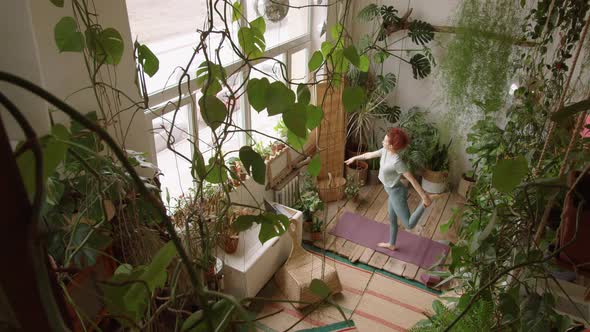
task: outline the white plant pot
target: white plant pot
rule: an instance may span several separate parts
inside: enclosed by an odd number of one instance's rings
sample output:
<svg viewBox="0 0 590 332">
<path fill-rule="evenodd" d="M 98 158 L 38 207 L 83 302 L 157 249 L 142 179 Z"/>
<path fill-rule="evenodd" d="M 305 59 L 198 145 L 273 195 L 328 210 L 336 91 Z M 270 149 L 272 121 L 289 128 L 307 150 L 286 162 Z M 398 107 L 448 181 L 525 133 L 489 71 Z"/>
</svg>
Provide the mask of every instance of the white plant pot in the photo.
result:
<svg viewBox="0 0 590 332">
<path fill-rule="evenodd" d="M 436 194 L 442 193 L 446 191 L 447 187 L 447 183 L 448 174 L 441 172 L 434 172 L 426 170 L 423 175 L 421 183 L 422 187 L 426 192 Z"/>
</svg>

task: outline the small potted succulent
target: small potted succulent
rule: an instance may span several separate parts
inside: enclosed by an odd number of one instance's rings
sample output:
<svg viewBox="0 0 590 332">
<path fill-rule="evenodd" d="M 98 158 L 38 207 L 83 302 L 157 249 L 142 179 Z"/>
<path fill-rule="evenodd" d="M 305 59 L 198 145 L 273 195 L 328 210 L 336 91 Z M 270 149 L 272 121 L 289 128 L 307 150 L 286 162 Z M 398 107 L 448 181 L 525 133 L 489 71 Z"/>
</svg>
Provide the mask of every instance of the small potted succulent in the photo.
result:
<svg viewBox="0 0 590 332">
<path fill-rule="evenodd" d="M 347 179 L 345 190 L 345 193 L 348 199 L 354 199 L 358 196 L 360 189 L 360 188 L 357 181 L 351 176 L 350 175 Z"/>
<path fill-rule="evenodd" d="M 322 236 L 323 220 L 319 218 L 314 216 L 312 222 L 310 235 L 312 240 L 314 241 L 321 240 Z"/>
</svg>

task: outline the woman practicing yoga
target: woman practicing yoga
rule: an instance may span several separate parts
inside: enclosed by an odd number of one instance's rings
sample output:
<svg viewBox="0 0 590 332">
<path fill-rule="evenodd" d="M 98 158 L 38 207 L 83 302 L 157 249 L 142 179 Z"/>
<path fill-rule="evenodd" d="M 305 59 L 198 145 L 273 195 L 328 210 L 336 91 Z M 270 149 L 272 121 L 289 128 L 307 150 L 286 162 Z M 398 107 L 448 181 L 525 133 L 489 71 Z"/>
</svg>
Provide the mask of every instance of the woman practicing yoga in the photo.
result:
<svg viewBox="0 0 590 332">
<path fill-rule="evenodd" d="M 389 129 L 382 142 L 383 146 L 380 150 L 365 153 L 361 155 L 353 157 L 344 162 L 348 165 L 357 160 L 366 160 L 380 157 L 380 166 L 378 178 L 382 183 L 388 195 L 388 211 L 390 223 L 390 238 L 389 243 L 377 243 L 379 247 L 387 248 L 391 250 L 396 250 L 395 242 L 396 243 L 398 227 L 397 222 L 398 215 L 406 229 L 413 229 L 419 221 L 426 207 L 430 206 L 432 202 L 431 198 L 422 188 L 398 154 L 402 150 L 409 144 L 410 140 L 408 136 L 402 129 L 396 128 Z M 422 203 L 410 216 L 407 200 L 408 194 L 408 190 L 400 180 L 402 174 L 412 185 L 422 199 Z"/>
</svg>

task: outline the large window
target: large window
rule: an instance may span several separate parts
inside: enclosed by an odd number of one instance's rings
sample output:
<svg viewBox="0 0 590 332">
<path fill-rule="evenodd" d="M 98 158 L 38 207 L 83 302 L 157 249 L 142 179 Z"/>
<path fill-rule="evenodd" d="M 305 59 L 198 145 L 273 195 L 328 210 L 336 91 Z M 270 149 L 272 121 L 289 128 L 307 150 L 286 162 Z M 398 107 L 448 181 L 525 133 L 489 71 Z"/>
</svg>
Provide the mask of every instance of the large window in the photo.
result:
<svg viewBox="0 0 590 332">
<path fill-rule="evenodd" d="M 161 68 L 154 77 L 146 77 L 146 84 L 151 103 L 160 105 L 146 114 L 152 121 L 157 163 L 163 174 L 161 181 L 164 193 L 168 190 L 171 197 L 177 197 L 193 185 L 190 170 L 190 163 L 167 147 L 167 139 L 171 124 L 172 111 L 177 107 L 169 103 L 178 103 L 177 84 L 183 69 L 187 64 L 198 41 L 198 30 L 202 30 L 207 19 L 207 0 L 171 0 L 165 1 L 143 0 L 127 0 L 132 37 L 149 46 L 159 59 Z M 310 41 L 311 8 L 307 6 L 311 0 L 290 0 L 291 7 L 281 20 L 275 21 L 266 17 L 266 50 L 264 56 L 280 60 L 288 66 L 284 73 L 273 59 L 255 64 L 258 71 L 252 71 L 250 78 L 266 76 L 270 81 L 290 79 L 298 83 L 307 81 L 307 63 Z M 182 87 L 186 94 L 181 97 L 181 106 L 172 133 L 173 149 L 192 159 L 193 147 L 198 148 L 206 160 L 212 155 L 213 134 L 203 121 L 197 104 L 200 94 L 194 82 L 196 69 L 205 60 L 201 51 L 196 57 L 188 71 L 192 82 Z M 249 107 L 245 100 L 239 100 L 232 117 L 234 123 L 246 129 L 253 129 L 272 136 L 276 136 L 274 129 L 281 116 L 268 117 L 265 111 L 259 113 Z M 220 50 L 220 56 L 227 73 L 233 74 L 230 84 L 238 86 L 247 72 L 245 67 L 241 67 L 227 40 Z M 269 143 L 270 138 L 256 134 L 234 133 L 228 137 L 224 145 L 225 153 L 237 150 L 243 145 L 258 142 Z M 241 0 L 245 18 L 250 21 L 264 14 L 270 2 L 263 0 Z M 219 35 L 213 35 L 206 41 L 211 46 L 208 51 L 211 56 L 219 43 Z M 236 36 L 240 24 L 247 24 L 245 19 L 240 22 L 234 22 L 229 28 L 232 35 Z M 221 91 L 217 96 L 226 102 L 225 91 Z M 231 18 L 231 7 L 227 6 L 227 15 Z"/>
</svg>

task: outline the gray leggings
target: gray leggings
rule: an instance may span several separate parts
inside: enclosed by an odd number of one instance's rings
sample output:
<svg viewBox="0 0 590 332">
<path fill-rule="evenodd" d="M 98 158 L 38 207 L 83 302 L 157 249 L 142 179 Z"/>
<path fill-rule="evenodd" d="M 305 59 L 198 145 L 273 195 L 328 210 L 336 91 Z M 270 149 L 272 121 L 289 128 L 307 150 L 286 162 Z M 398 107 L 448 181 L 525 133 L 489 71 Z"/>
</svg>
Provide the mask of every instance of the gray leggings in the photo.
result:
<svg viewBox="0 0 590 332">
<path fill-rule="evenodd" d="M 421 203 L 411 215 L 409 209 L 407 202 L 408 190 L 404 185 L 398 182 L 395 186 L 391 187 L 383 186 L 388 195 L 388 210 L 390 225 L 390 238 L 389 242 L 391 245 L 395 245 L 398 230 L 397 219 L 398 215 L 400 217 L 401 221 L 406 229 L 413 229 L 419 221 L 426 207 Z"/>
</svg>

